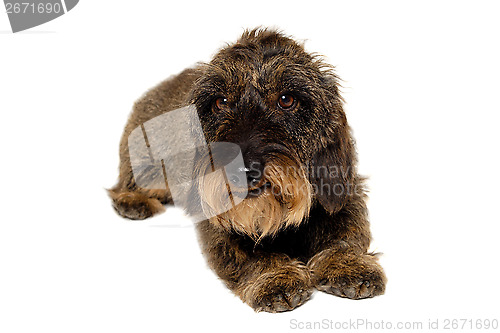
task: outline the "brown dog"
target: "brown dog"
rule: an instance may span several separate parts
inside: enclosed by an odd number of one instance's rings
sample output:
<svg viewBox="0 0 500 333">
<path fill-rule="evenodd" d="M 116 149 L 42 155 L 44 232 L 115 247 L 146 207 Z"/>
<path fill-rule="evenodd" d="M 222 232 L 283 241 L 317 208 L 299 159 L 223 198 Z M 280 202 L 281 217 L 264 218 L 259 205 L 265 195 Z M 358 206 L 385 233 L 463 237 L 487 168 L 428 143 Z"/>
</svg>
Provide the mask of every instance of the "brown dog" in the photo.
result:
<svg viewBox="0 0 500 333">
<path fill-rule="evenodd" d="M 338 89 L 338 80 L 331 67 L 317 57 L 307 53 L 301 45 L 280 33 L 263 28 L 244 33 L 236 43 L 220 50 L 210 63 L 186 70 L 151 90 L 137 102 L 125 130 L 120 148 L 121 165 L 119 183 L 109 191 L 114 207 L 119 214 L 130 219 L 144 219 L 164 210 L 163 206 L 173 202 L 169 189 L 150 190 L 138 187 L 132 172 L 127 141 L 131 132 L 149 120 L 171 110 L 191 104 L 195 106 L 207 142 L 231 142 L 240 146 L 248 173 L 248 197 L 233 209 L 197 223 L 201 246 L 210 266 L 232 291 L 257 311 L 279 312 L 294 309 L 308 300 L 315 289 L 343 297 L 361 299 L 383 294 L 387 280 L 374 254 L 368 252 L 370 235 L 362 176 L 357 175 L 355 147 L 343 109 L 343 102 Z M 198 183 L 201 197 L 208 203 L 218 195 L 216 185 Z"/>
</svg>

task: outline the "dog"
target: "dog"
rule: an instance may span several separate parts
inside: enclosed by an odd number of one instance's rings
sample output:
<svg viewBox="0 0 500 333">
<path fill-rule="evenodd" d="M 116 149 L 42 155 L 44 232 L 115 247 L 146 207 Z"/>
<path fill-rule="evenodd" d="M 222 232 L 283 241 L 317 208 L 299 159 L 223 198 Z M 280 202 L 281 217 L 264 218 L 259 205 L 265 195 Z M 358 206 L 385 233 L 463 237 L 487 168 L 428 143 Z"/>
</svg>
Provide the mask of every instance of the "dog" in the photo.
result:
<svg viewBox="0 0 500 333">
<path fill-rule="evenodd" d="M 131 167 L 128 138 L 132 131 L 148 121 L 171 110 L 190 105 L 195 107 L 207 142 L 227 142 L 236 144 L 241 148 L 248 183 L 247 198 L 233 208 L 195 223 L 203 253 L 210 267 L 230 290 L 256 311 L 278 312 L 289 311 L 305 303 L 315 290 L 350 299 L 370 298 L 384 293 L 387 279 L 375 253 L 368 252 L 371 239 L 366 202 L 365 179 L 357 173 L 355 144 L 343 109 L 339 80 L 332 67 L 319 56 L 306 52 L 302 44 L 281 32 L 271 29 L 259 28 L 245 31 L 238 41 L 219 50 L 210 62 L 188 69 L 158 85 L 136 102 L 120 143 L 120 180 L 109 192 L 114 208 L 121 216 L 131 219 L 144 219 L 165 211 L 165 205 L 172 204 L 170 189 L 145 189 L 137 185 Z M 211 198 L 218 196 L 218 186 L 202 180 L 195 187 L 209 207 Z"/>
</svg>

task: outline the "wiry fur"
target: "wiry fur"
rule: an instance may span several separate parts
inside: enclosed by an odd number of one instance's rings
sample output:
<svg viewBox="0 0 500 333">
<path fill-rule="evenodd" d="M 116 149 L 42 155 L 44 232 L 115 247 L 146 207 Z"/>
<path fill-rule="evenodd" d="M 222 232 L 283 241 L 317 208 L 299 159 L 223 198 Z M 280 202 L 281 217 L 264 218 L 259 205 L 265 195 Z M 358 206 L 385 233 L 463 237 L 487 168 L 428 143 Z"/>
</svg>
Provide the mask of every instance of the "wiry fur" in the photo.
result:
<svg viewBox="0 0 500 333">
<path fill-rule="evenodd" d="M 370 235 L 363 179 L 357 174 L 354 144 L 342 105 L 343 101 L 339 93 L 338 80 L 332 69 L 318 57 L 305 52 L 303 46 L 283 34 L 272 30 L 258 29 L 245 32 L 237 42 L 220 50 L 211 62 L 185 71 L 159 85 L 137 102 L 124 133 L 120 148 L 120 181 L 110 192 L 114 207 L 122 216 L 134 219 L 146 218 L 160 212 L 163 204 L 171 203 L 170 192 L 145 190 L 135 184 L 128 155 L 127 138 L 132 130 L 151 118 L 187 104 L 195 104 L 207 142 L 230 142 L 240 145 L 246 162 L 258 161 L 263 168 L 261 184 L 267 184 L 259 195 L 248 198 L 231 210 L 197 224 L 200 243 L 209 265 L 233 292 L 257 311 L 279 312 L 293 309 L 308 300 L 314 288 L 338 296 L 356 299 L 376 296 L 384 292 L 386 279 L 375 255 L 368 253 Z M 206 177 L 196 186 L 202 197 L 205 211 L 219 211 L 223 183 L 221 179 Z M 298 101 L 296 107 L 287 111 L 278 107 L 276 102 L 282 94 L 292 94 Z M 225 97 L 229 103 L 222 109 L 214 110 L 214 101 L 219 97 Z"/>
<path fill-rule="evenodd" d="M 206 216 L 215 216 L 210 218 L 210 222 L 223 228 L 230 232 L 235 231 L 257 240 L 267 236 L 272 237 L 281 229 L 299 225 L 308 216 L 312 199 L 311 186 L 305 174 L 304 170 L 295 163 L 281 156 L 268 162 L 265 172 L 264 178 L 271 184 L 269 190 L 263 191 L 259 196 L 248 198 L 229 210 L 225 209 L 229 201 L 226 197 L 225 182 L 220 173 L 212 173 L 205 176 L 199 186 L 199 190 L 202 195 Z M 217 215 L 212 212 L 224 212 Z"/>
</svg>

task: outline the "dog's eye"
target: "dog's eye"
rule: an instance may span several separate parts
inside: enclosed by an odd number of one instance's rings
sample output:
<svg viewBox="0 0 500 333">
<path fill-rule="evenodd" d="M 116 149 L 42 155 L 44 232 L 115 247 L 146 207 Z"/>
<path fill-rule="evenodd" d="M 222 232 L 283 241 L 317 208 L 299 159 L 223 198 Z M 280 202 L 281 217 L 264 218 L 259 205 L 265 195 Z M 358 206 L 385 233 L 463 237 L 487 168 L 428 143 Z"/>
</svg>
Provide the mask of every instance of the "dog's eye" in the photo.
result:
<svg viewBox="0 0 500 333">
<path fill-rule="evenodd" d="M 279 107 L 284 110 L 289 110 L 295 107 L 296 105 L 296 100 L 293 95 L 288 94 L 284 94 L 279 97 L 278 102 Z"/>
<path fill-rule="evenodd" d="M 221 110 L 227 106 L 228 102 L 227 98 L 221 97 L 220 97 L 216 99 L 214 103 L 215 109 L 220 111 Z"/>
</svg>

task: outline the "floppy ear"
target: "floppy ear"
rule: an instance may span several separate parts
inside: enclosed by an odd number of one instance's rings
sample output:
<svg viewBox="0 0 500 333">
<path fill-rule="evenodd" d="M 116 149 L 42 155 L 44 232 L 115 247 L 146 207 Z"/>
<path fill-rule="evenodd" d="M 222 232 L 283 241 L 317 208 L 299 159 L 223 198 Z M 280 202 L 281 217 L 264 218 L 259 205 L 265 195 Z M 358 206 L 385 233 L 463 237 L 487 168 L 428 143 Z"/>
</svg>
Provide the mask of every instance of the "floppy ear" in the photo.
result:
<svg viewBox="0 0 500 333">
<path fill-rule="evenodd" d="M 342 100 L 338 93 L 336 82 L 334 78 L 330 77 L 326 95 L 326 101 L 323 106 L 329 115 L 333 117 L 333 125 L 324 131 L 320 139 L 322 143 L 321 148 L 313 154 L 310 165 L 310 179 L 316 199 L 323 206 L 325 210 L 331 214 L 336 213 L 341 210 L 348 200 L 354 189 L 354 184 L 356 173 L 356 161 L 354 145 L 344 112 L 342 106 Z M 325 121 L 325 126 L 326 124 L 330 122 Z"/>
<path fill-rule="evenodd" d="M 354 184 L 354 173 L 355 175 L 353 149 L 350 138 L 343 135 L 316 153 L 315 153 L 311 161 L 310 179 L 317 201 L 324 207 L 326 211 L 332 214 L 340 211 L 347 201 L 353 190 Z"/>
</svg>

